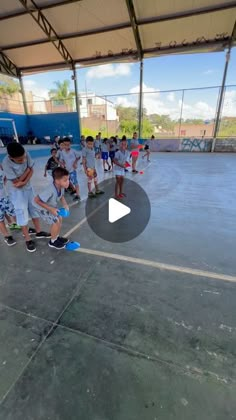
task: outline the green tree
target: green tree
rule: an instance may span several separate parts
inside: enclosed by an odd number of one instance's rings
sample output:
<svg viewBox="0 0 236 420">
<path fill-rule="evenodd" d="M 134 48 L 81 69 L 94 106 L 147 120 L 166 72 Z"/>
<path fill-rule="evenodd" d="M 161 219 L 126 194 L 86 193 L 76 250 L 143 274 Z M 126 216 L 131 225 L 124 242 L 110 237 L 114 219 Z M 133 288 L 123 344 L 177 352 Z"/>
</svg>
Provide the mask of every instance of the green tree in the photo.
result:
<svg viewBox="0 0 236 420">
<path fill-rule="evenodd" d="M 175 122 L 171 119 L 169 115 L 163 115 L 155 114 L 151 114 L 150 116 L 149 114 L 149 119 L 152 124 L 157 127 L 161 126 L 163 128 L 161 129 L 172 131 L 174 128 Z"/>
<path fill-rule="evenodd" d="M 0 75 L 0 95 L 1 97 L 6 96 L 12 96 L 14 93 L 19 92 L 20 92 L 20 87 L 18 82 L 12 78 L 4 75 Z"/>
<path fill-rule="evenodd" d="M 129 121 L 134 120 L 132 121 L 138 120 L 138 109 L 135 107 L 124 107 L 120 105 L 116 107 L 117 113 L 119 117 L 120 121 Z"/>
<path fill-rule="evenodd" d="M 65 80 L 61 82 L 59 81 L 54 82 L 54 83 L 56 86 L 56 88 L 52 89 L 49 92 L 49 98 L 55 101 L 61 101 L 65 102 L 72 107 L 73 107 L 75 95 L 75 92 L 71 91 L 70 88 L 70 82 L 69 80 Z"/>
</svg>

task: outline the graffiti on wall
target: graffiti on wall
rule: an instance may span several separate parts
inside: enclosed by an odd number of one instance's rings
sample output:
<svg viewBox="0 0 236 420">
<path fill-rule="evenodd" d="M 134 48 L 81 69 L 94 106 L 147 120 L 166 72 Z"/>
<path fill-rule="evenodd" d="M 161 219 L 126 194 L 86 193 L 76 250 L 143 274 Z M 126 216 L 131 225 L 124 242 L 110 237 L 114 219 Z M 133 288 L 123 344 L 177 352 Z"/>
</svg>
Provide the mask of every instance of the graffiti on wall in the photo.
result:
<svg viewBox="0 0 236 420">
<path fill-rule="evenodd" d="M 182 139 L 180 145 L 180 151 L 187 152 L 209 152 L 211 151 L 212 143 L 212 139 L 208 139 L 190 138 L 185 138 L 187 139 Z"/>
</svg>

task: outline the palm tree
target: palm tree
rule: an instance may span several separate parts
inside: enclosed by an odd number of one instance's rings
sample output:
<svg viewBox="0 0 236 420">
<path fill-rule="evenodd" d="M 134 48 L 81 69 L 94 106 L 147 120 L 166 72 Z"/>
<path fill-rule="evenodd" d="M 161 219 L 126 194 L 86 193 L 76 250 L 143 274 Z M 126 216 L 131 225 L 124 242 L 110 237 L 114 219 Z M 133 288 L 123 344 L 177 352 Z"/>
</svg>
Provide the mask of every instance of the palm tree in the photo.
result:
<svg viewBox="0 0 236 420">
<path fill-rule="evenodd" d="M 65 80 L 61 82 L 59 81 L 54 82 L 54 83 L 56 86 L 56 88 L 49 91 L 49 95 L 50 99 L 57 101 L 63 101 L 63 103 L 68 104 L 72 109 L 74 102 L 75 94 L 74 92 L 70 90 L 70 82 L 69 80 Z"/>
</svg>

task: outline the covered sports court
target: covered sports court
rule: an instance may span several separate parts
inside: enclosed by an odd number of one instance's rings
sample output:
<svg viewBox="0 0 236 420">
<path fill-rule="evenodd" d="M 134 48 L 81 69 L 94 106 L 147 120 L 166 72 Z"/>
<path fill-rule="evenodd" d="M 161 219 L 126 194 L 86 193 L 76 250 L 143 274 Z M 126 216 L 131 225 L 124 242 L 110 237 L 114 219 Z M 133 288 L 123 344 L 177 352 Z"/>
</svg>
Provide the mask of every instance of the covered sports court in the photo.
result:
<svg viewBox="0 0 236 420">
<path fill-rule="evenodd" d="M 235 394 L 236 294 L 235 232 L 236 184 L 235 154 L 187 153 L 152 153 L 150 164 L 139 160 L 139 168 L 144 174 L 127 174 L 127 179 L 135 180 L 147 193 L 151 204 L 151 217 L 145 230 L 131 241 L 118 244 L 102 240 L 90 229 L 86 212 L 86 181 L 81 168 L 78 173 L 81 184 L 82 201 L 79 206 L 68 199 L 71 209 L 71 217 L 64 220 L 63 233 L 82 244 L 78 252 L 57 251 L 49 249 L 45 240 L 38 241 L 36 254 L 26 254 L 21 233 L 16 233 L 17 245 L 10 249 L 0 240 L 0 420 L 168 420 L 172 419 L 197 420 L 234 419 L 236 410 Z M 75 73 L 75 66 L 117 60 L 141 60 L 151 55 L 227 49 L 228 57 L 235 40 L 234 26 L 236 2 L 204 1 L 199 2 L 169 1 L 157 6 L 156 2 L 128 1 L 108 2 L 104 0 L 55 2 L 14 0 L 0 4 L 0 24 L 1 54 L 1 71 L 19 77 L 27 73 L 71 66 Z M 99 160 L 97 168 L 101 185 L 108 181 L 110 186 L 103 197 L 97 198 L 97 210 L 112 195 L 114 181 L 112 174 L 104 174 Z M 44 187 L 43 169 L 46 158 L 36 159 L 33 183 L 37 192 Z M 85 13 L 85 4 L 93 8 L 93 13 Z M 222 86 L 222 96 L 227 70 L 227 59 Z M 142 106 L 142 93 L 140 88 L 140 110 Z M 140 111 L 140 131 L 143 126 Z M 94 57 L 94 49 L 101 53 Z M 169 45 L 175 39 L 176 45 Z M 157 40 L 161 45 L 154 46 Z"/>
</svg>

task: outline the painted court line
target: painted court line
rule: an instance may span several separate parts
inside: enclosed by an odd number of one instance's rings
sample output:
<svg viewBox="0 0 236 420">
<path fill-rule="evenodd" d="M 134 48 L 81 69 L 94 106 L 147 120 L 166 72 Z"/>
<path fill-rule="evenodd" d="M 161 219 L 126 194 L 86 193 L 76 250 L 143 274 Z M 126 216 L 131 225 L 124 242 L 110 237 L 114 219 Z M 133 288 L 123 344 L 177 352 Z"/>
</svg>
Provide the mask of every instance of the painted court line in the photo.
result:
<svg viewBox="0 0 236 420">
<path fill-rule="evenodd" d="M 229 282 L 236 282 L 236 276 L 234 276 L 218 273 L 213 272 L 194 269 L 188 267 L 172 265 L 144 259 L 121 255 L 95 250 L 83 248 L 79 248 L 76 252 L 108 258 L 120 261 L 128 262 L 141 265 L 147 266 L 158 269 L 163 270 L 176 272 L 193 275 L 195 276 L 211 278 L 217 280 L 221 280 Z"/>
<path fill-rule="evenodd" d="M 72 228 L 64 234 L 65 237 L 69 236 L 85 223 L 88 219 L 94 215 L 99 210 L 107 204 L 106 200 L 105 202 L 101 203 L 96 209 L 89 214 L 89 216 L 85 217 L 78 223 Z"/>
</svg>

